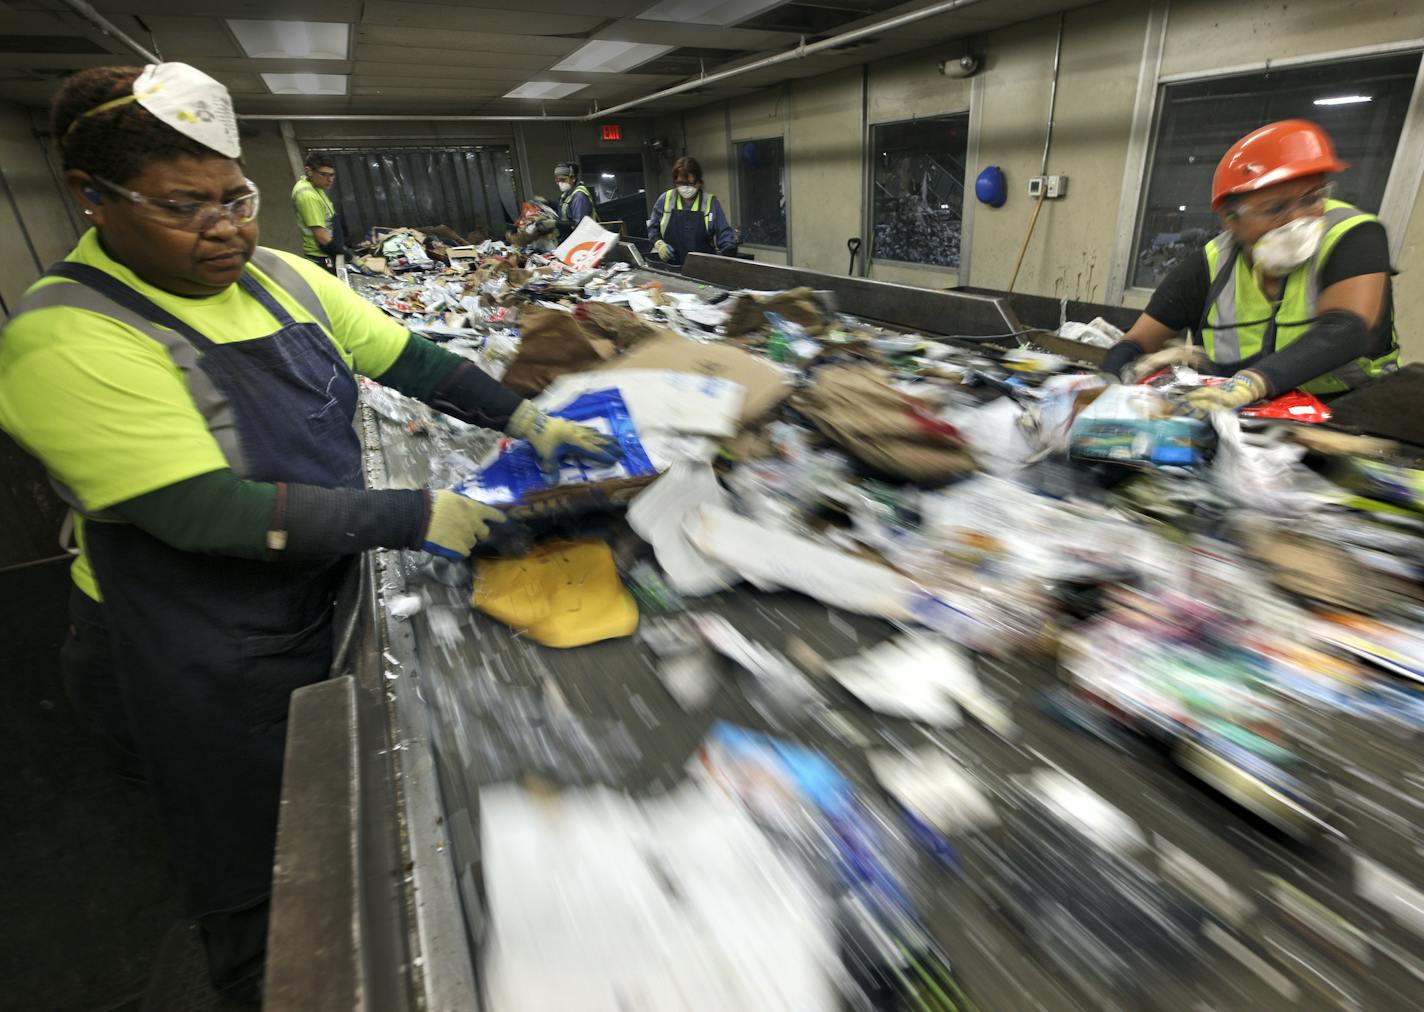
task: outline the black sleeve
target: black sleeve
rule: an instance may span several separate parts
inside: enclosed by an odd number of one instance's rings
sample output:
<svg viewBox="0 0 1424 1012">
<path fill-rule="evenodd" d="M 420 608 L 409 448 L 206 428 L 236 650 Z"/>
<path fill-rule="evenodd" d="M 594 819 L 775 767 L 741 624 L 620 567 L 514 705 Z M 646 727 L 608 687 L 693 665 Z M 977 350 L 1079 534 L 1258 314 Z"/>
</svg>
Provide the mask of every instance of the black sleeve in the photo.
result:
<svg viewBox="0 0 1424 1012">
<path fill-rule="evenodd" d="M 1123 340 L 1118 342 L 1109 348 L 1102 361 L 1102 371 L 1120 376 L 1125 368 L 1144 354 L 1144 350 L 1134 341 Z"/>
<path fill-rule="evenodd" d="M 429 497 L 421 490 L 328 489 L 306 485 L 260 482 L 238 478 L 230 469 L 217 470 L 166 486 L 113 506 L 119 516 L 173 547 L 193 553 L 255 559 L 322 559 L 378 547 L 416 547 L 422 542 L 428 519 Z"/>
<path fill-rule="evenodd" d="M 1381 222 L 1366 222 L 1351 228 L 1335 245 L 1320 272 L 1320 286 L 1322 290 L 1338 282 L 1357 276 L 1376 273 L 1394 274 L 1390 260 L 1387 232 Z"/>
<path fill-rule="evenodd" d="M 1173 268 L 1155 290 L 1145 311 L 1150 317 L 1172 330 L 1196 329 L 1201 320 L 1210 286 L 1210 279 L 1205 256 L 1198 250 Z"/>
<path fill-rule="evenodd" d="M 1283 349 L 1256 361 L 1251 368 L 1265 379 L 1271 396 L 1276 396 L 1335 370 L 1371 353 L 1372 334 L 1360 317 L 1350 311 L 1336 310 L 1321 315 L 1307 332 Z"/>
</svg>

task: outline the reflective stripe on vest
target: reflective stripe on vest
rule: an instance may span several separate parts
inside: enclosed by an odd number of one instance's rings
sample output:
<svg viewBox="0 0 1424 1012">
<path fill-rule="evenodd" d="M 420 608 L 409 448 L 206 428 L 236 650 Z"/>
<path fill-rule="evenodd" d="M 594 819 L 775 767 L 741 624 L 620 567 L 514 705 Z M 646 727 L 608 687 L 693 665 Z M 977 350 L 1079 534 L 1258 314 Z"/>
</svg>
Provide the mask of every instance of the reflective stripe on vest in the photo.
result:
<svg viewBox="0 0 1424 1012">
<path fill-rule="evenodd" d="M 1202 318 L 1201 335 L 1207 355 L 1215 362 L 1227 365 L 1257 355 L 1264 350 L 1269 326 L 1274 319 L 1276 331 L 1274 350 L 1281 350 L 1306 333 L 1312 324 L 1319 301 L 1319 272 L 1334 248 L 1350 229 L 1378 218 L 1341 201 L 1327 201 L 1324 216 L 1327 230 L 1314 257 L 1283 279 L 1280 303 L 1274 306 L 1261 290 L 1230 232 L 1222 232 L 1204 247 L 1213 298 Z M 1363 358 L 1301 386 L 1310 393 L 1333 393 L 1351 389 L 1398 366 L 1398 335 L 1392 333 L 1392 351 L 1374 360 Z"/>
<path fill-rule="evenodd" d="M 664 210 L 660 224 L 660 233 L 665 240 L 669 223 L 674 209 L 704 212 L 705 226 L 710 239 L 713 234 L 713 195 L 702 191 L 698 192 L 690 207 L 680 207 L 681 198 L 674 189 L 665 192 L 663 199 Z"/>
<path fill-rule="evenodd" d="M 575 195 L 581 193 L 588 199 L 590 208 L 589 217 L 596 222 L 600 220 L 597 214 L 593 196 L 584 183 L 581 182 L 561 195 L 560 210 L 560 216 L 566 220 L 569 218 L 568 209 Z"/>
<path fill-rule="evenodd" d="M 241 477 L 245 473 L 244 460 L 235 420 L 229 401 L 201 368 L 199 352 L 183 335 L 160 326 L 84 284 L 71 281 L 57 281 L 24 295 L 17 307 L 15 317 L 31 311 L 54 307 L 81 309 L 113 320 L 145 335 L 164 348 L 183 376 L 189 394 L 233 472 Z M 250 263 L 291 297 L 330 335 L 331 329 L 329 318 L 317 294 L 295 269 L 270 250 L 257 248 Z M 120 519 L 112 511 L 88 512 L 74 492 L 52 475 L 49 479 L 64 502 L 87 516 L 97 519 Z"/>
</svg>

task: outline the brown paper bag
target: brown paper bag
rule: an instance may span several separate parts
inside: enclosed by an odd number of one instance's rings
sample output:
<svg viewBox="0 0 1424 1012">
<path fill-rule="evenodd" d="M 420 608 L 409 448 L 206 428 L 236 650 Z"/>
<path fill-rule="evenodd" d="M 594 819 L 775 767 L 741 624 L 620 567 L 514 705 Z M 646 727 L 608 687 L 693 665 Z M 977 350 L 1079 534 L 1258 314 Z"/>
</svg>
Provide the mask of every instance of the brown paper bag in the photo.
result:
<svg viewBox="0 0 1424 1012">
<path fill-rule="evenodd" d="M 521 343 L 518 353 L 506 372 L 503 382 L 520 394 L 530 398 L 543 391 L 555 378 L 568 373 L 585 371 L 612 357 L 616 351 L 614 343 L 609 339 L 592 337 L 570 313 L 527 305 L 518 315 Z"/>
<path fill-rule="evenodd" d="M 792 400 L 794 404 L 832 443 L 863 464 L 887 476 L 923 483 L 942 482 L 972 472 L 976 466 L 956 429 L 936 418 L 923 403 L 892 388 L 887 373 L 870 366 L 828 367 L 817 372 L 812 386 Z"/>
</svg>

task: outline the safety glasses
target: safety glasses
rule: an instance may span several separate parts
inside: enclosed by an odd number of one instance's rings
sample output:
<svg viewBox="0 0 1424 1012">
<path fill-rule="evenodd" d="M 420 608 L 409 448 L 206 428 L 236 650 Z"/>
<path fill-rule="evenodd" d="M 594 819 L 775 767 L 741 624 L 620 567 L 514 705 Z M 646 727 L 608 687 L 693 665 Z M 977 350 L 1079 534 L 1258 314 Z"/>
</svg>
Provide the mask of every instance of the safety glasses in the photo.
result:
<svg viewBox="0 0 1424 1012">
<path fill-rule="evenodd" d="M 224 218 L 239 226 L 247 225 L 257 218 L 260 204 L 259 190 L 251 180 L 245 180 L 249 191 L 227 202 L 194 202 L 146 196 L 121 186 L 96 175 L 91 177 L 107 190 L 132 202 L 145 217 L 157 224 L 177 230 L 198 233 L 205 231 Z"/>
<path fill-rule="evenodd" d="M 1318 212 L 1333 193 L 1333 184 L 1327 183 L 1299 196 L 1269 201 L 1254 205 L 1238 206 L 1233 213 L 1237 218 L 1259 221 L 1273 221 L 1299 211 Z"/>
</svg>

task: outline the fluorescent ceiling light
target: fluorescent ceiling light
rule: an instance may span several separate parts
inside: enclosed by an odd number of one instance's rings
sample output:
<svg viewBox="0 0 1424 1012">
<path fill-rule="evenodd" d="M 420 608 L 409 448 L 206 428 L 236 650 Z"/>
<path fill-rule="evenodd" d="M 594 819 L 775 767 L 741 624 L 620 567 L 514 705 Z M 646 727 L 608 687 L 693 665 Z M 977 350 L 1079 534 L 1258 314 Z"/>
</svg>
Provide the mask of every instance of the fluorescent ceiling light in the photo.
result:
<svg viewBox="0 0 1424 1012">
<path fill-rule="evenodd" d="M 1319 106 L 1334 106 L 1365 103 L 1372 101 L 1372 96 L 1362 95 L 1344 95 L 1318 99 L 1314 100 L 1314 105 Z"/>
<path fill-rule="evenodd" d="M 637 19 L 721 25 L 726 26 L 748 19 L 780 5 L 783 0 L 663 0 L 638 16 Z"/>
<path fill-rule="evenodd" d="M 342 23 L 268 20 L 239 20 L 227 19 L 226 23 L 246 55 L 251 58 L 293 58 L 346 60 L 348 55 L 350 25 Z"/>
<path fill-rule="evenodd" d="M 344 75 L 303 73 L 262 73 L 261 76 L 272 94 L 291 95 L 346 95 L 348 78 Z"/>
<path fill-rule="evenodd" d="M 541 81 L 531 81 L 521 85 L 504 95 L 505 98 L 531 99 L 555 99 L 562 98 L 587 87 L 587 84 L 581 84 Z"/>
<path fill-rule="evenodd" d="M 587 43 L 553 67 L 555 71 L 606 73 L 616 73 L 623 72 L 655 58 L 671 50 L 672 46 L 604 40 L 595 40 Z"/>
</svg>

